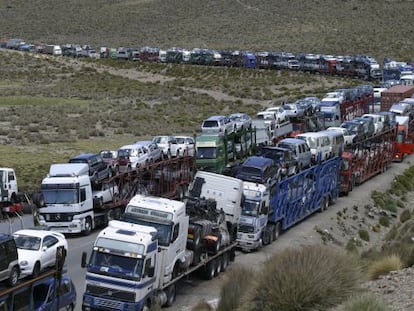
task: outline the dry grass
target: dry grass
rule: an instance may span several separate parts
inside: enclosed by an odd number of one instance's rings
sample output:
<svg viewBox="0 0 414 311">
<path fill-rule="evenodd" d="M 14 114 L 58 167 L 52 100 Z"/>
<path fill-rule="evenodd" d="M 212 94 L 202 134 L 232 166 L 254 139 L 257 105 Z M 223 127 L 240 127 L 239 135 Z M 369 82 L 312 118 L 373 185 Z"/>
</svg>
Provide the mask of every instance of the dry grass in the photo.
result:
<svg viewBox="0 0 414 311">
<path fill-rule="evenodd" d="M 348 299 L 342 304 L 338 307 L 333 310 L 334 311 L 390 311 L 392 310 L 389 306 L 378 297 L 371 293 L 364 293 L 359 295 L 353 296 Z"/>
<path fill-rule="evenodd" d="M 355 291 L 358 287 L 360 276 L 358 266 L 351 256 L 337 250 L 327 247 L 313 245 L 303 247 L 299 249 L 287 249 L 269 259 L 264 265 L 261 274 L 257 279 L 257 283 L 247 295 L 247 302 L 239 309 L 251 311 L 258 310 L 264 311 L 271 310 L 325 310 L 340 303 Z"/>
<path fill-rule="evenodd" d="M 378 278 L 379 276 L 386 275 L 390 272 L 393 271 L 401 270 L 403 268 L 403 264 L 399 256 L 395 255 L 389 255 L 376 260 L 369 265 L 367 273 L 368 273 L 368 277 L 370 280 L 374 280 Z"/>
</svg>

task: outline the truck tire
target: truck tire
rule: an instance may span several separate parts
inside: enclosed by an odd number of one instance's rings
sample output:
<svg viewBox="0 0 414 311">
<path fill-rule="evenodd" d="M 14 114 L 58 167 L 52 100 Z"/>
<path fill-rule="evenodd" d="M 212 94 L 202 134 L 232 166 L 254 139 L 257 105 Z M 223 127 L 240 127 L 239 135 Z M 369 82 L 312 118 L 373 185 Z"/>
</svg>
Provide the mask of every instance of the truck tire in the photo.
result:
<svg viewBox="0 0 414 311">
<path fill-rule="evenodd" d="M 267 229 L 269 228 L 265 228 L 262 234 L 262 239 L 264 247 L 265 246 L 270 244 L 271 240 L 271 234 L 269 230 Z"/>
<path fill-rule="evenodd" d="M 176 288 L 175 284 L 171 284 L 166 290 L 167 299 L 165 305 L 167 307 L 168 307 L 172 306 L 176 299 Z"/>
<path fill-rule="evenodd" d="M 195 251 L 201 248 L 201 228 L 198 226 L 192 226 L 193 230 L 193 238 L 188 240 L 187 243 L 188 250 L 189 249 Z"/>
<path fill-rule="evenodd" d="M 216 262 L 215 265 L 216 270 L 215 268 L 215 276 L 218 276 L 222 271 L 222 263 L 223 259 L 222 256 L 220 256 L 215 259 Z"/>
<path fill-rule="evenodd" d="M 215 260 L 210 260 L 206 265 L 204 269 L 204 278 L 207 280 L 212 280 L 210 279 L 214 278 L 216 269 L 215 266 Z"/>
<path fill-rule="evenodd" d="M 273 237 L 272 237 L 274 242 L 275 241 L 279 238 L 281 231 L 281 223 L 279 221 L 274 225 Z"/>
<path fill-rule="evenodd" d="M 222 263 L 221 271 L 224 272 L 225 272 L 229 264 L 229 254 L 230 253 L 226 252 L 222 255 L 222 260 L 221 265 Z"/>
<path fill-rule="evenodd" d="M 84 236 L 88 236 L 91 233 L 92 229 L 92 221 L 90 217 L 87 217 L 85 220 L 85 228 L 82 233 L 83 233 Z"/>
</svg>

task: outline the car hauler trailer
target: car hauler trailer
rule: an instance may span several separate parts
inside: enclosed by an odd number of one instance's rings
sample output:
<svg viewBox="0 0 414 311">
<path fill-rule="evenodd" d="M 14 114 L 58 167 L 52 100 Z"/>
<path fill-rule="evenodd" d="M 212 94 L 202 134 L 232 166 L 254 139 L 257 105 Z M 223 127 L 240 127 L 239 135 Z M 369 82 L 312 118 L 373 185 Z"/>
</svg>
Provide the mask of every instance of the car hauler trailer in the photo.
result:
<svg viewBox="0 0 414 311">
<path fill-rule="evenodd" d="M 244 196 L 237 240 L 239 248 L 245 251 L 250 251 L 269 244 L 278 238 L 281 232 L 288 229 L 312 214 L 317 211 L 324 211 L 329 205 L 335 201 L 339 193 L 339 177 L 340 157 L 335 157 L 304 170 L 290 177 L 284 179 L 272 186 L 249 182 L 244 182 Z"/>
</svg>

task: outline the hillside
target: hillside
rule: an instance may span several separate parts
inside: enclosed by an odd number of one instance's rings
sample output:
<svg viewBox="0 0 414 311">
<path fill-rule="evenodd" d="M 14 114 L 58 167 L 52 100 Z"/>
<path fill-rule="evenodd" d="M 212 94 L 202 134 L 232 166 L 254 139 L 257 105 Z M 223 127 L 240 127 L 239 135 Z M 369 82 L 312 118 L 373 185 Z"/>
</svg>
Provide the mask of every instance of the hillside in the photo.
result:
<svg viewBox="0 0 414 311">
<path fill-rule="evenodd" d="M 84 1 L 80 0 L 55 1 L 45 0 L 32 1 L 16 0 L 0 0 L 0 37 L 21 37 L 28 41 L 60 44 L 67 43 L 91 44 L 95 46 L 147 46 L 167 47 L 178 46 L 189 48 L 224 48 L 258 50 L 267 50 L 337 54 L 371 54 L 381 62 L 384 55 L 404 60 L 411 60 L 414 44 L 414 32 L 406 23 L 412 19 L 414 2 L 410 0 L 296 0 L 220 1 L 182 0 L 178 1 L 152 0 L 109 1 L 105 0 Z"/>
</svg>

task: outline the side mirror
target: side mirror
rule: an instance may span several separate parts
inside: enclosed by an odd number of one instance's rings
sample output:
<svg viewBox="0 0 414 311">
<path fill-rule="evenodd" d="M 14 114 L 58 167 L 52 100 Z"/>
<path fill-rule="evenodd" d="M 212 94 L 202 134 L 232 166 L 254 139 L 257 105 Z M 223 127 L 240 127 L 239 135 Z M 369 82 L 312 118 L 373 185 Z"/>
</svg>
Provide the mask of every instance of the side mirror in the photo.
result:
<svg viewBox="0 0 414 311">
<path fill-rule="evenodd" d="M 150 267 L 148 270 L 148 277 L 153 277 L 155 273 L 155 267 Z"/>
<path fill-rule="evenodd" d="M 85 252 L 82 253 L 81 262 L 81 267 L 84 268 L 86 267 L 87 255 L 87 253 Z"/>
</svg>

